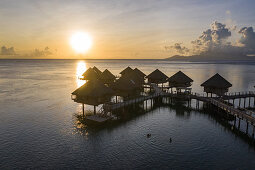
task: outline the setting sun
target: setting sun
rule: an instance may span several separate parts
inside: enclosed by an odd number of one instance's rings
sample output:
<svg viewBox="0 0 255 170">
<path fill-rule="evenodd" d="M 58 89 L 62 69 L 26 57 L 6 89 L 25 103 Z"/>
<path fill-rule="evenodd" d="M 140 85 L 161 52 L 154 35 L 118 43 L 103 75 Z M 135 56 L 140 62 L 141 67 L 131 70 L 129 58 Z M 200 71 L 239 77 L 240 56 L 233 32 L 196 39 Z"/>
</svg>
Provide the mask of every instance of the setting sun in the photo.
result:
<svg viewBox="0 0 255 170">
<path fill-rule="evenodd" d="M 74 49 L 76 53 L 84 53 L 86 52 L 91 48 L 92 44 L 92 40 L 91 36 L 87 33 L 83 32 L 78 32 L 74 33 L 71 37 L 70 42 L 71 47 Z"/>
</svg>

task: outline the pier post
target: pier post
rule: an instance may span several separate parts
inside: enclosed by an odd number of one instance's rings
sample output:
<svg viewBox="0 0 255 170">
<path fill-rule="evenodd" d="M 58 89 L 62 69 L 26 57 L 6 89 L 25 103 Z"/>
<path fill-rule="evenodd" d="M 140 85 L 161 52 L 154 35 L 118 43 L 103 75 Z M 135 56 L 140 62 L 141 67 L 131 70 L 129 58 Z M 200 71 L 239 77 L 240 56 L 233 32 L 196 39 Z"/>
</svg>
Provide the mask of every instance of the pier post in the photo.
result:
<svg viewBox="0 0 255 170">
<path fill-rule="evenodd" d="M 254 137 L 255 130 L 255 126 L 253 125 L 252 137 Z"/>
<path fill-rule="evenodd" d="M 85 116 L 84 111 L 84 104 L 82 102 L 82 108 L 83 118 Z"/>
<path fill-rule="evenodd" d="M 234 128 L 236 125 L 236 116 L 234 116 Z"/>
<path fill-rule="evenodd" d="M 240 118 L 238 116 L 239 120 L 238 125 L 238 129 L 240 129 Z"/>
<path fill-rule="evenodd" d="M 244 98 L 244 109 L 246 105 L 246 98 Z"/>
<path fill-rule="evenodd" d="M 249 125 L 248 121 L 246 121 L 247 123 L 246 130 L 246 134 L 248 134 L 248 125 Z"/>
<path fill-rule="evenodd" d="M 146 104 L 146 108 L 145 109 L 147 112 L 147 100 L 145 102 Z"/>
<path fill-rule="evenodd" d="M 250 100 L 251 98 L 249 96 L 249 108 L 250 106 Z"/>
<path fill-rule="evenodd" d="M 96 106 L 94 104 L 94 115 L 96 115 Z"/>
<path fill-rule="evenodd" d="M 239 98 L 239 108 L 241 104 L 241 98 Z"/>
</svg>

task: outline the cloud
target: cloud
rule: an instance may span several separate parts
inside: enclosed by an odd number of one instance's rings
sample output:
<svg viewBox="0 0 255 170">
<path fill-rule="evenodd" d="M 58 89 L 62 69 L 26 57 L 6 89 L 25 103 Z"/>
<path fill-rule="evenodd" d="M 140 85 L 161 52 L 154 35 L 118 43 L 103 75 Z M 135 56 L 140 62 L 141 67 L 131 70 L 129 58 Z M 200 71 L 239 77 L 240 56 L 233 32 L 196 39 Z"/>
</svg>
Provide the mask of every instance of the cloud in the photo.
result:
<svg viewBox="0 0 255 170">
<path fill-rule="evenodd" d="M 8 47 L 3 46 L 1 47 L 1 51 L 0 55 L 16 55 L 16 53 L 14 49 L 14 47 L 6 48 Z"/>
<path fill-rule="evenodd" d="M 239 43 L 241 43 L 248 53 L 249 52 L 255 52 L 255 33 L 252 27 L 244 27 L 240 29 L 238 33 L 242 34 L 241 35 L 241 39 L 240 37 Z"/>
<path fill-rule="evenodd" d="M 226 43 L 227 38 L 231 36 L 231 32 L 227 27 L 226 29 L 226 25 L 216 21 L 211 24 L 211 29 L 208 29 L 202 33 L 202 35 L 197 39 L 191 42 L 193 45 L 194 46 L 192 51 L 197 54 L 207 51 L 215 50 L 215 48 L 219 48 L 221 46 L 225 43 Z"/>
<path fill-rule="evenodd" d="M 191 48 L 188 48 L 182 45 L 182 43 L 176 43 L 173 45 L 165 47 L 167 49 L 165 50 L 174 49 L 177 53 L 181 54 L 190 55 L 202 56 L 212 58 L 223 58 L 240 57 L 249 55 L 255 53 L 255 33 L 252 27 L 244 27 L 240 29 L 238 33 L 242 36 L 238 40 L 238 44 L 233 44 L 227 40 L 231 37 L 231 30 L 226 25 L 216 21 L 211 24 L 211 28 L 208 29 L 202 32 L 202 33 L 198 38 L 193 41 L 191 41 Z"/>
<path fill-rule="evenodd" d="M 53 54 L 50 50 L 49 47 L 45 47 L 43 50 L 35 49 L 34 50 L 31 54 L 29 54 L 30 57 L 34 57 L 37 58 L 42 57 L 46 57 Z"/>
<path fill-rule="evenodd" d="M 177 53 L 182 54 L 188 54 L 189 53 L 189 49 L 184 46 L 182 46 L 182 43 L 176 43 L 172 46 L 165 46 L 165 49 L 168 50 L 175 50 Z"/>
</svg>

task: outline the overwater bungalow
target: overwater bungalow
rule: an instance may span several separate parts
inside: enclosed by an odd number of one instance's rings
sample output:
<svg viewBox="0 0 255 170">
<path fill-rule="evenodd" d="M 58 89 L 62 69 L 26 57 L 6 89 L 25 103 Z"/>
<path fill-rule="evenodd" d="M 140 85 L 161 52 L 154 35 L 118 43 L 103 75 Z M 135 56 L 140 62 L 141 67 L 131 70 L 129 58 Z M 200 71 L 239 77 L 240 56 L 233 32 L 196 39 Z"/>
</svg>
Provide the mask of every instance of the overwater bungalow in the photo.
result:
<svg viewBox="0 0 255 170">
<path fill-rule="evenodd" d="M 89 68 L 81 75 L 83 76 L 82 80 L 90 80 L 99 79 L 100 77 L 100 76 L 94 69 L 90 67 L 91 68 Z"/>
<path fill-rule="evenodd" d="M 123 75 L 122 78 L 125 78 L 131 80 L 135 82 L 135 86 L 138 88 L 141 88 L 143 86 L 144 82 L 144 78 L 142 77 L 140 77 L 142 76 L 138 74 L 134 71 L 131 72 Z"/>
<path fill-rule="evenodd" d="M 128 74 L 134 71 L 133 70 L 133 69 L 128 66 L 128 67 L 123 70 L 120 72 L 121 76 L 126 75 L 124 74 Z"/>
<path fill-rule="evenodd" d="M 190 93 L 191 88 L 187 88 L 190 87 L 192 84 L 193 80 L 181 71 L 178 71 L 178 72 L 174 74 L 174 75 L 167 79 L 167 80 L 169 84 L 170 89 L 171 87 L 171 93 L 173 87 L 176 88 L 177 92 L 181 92 L 183 88 L 186 91 L 184 92 L 189 91 Z"/>
<path fill-rule="evenodd" d="M 80 103 L 82 103 L 83 109 L 83 115 L 84 113 L 84 104 L 93 105 L 94 107 L 94 114 L 96 114 L 96 106 L 97 106 L 106 102 L 109 102 L 111 98 L 112 95 L 114 95 L 114 91 L 110 88 L 105 85 L 100 81 L 96 79 L 92 79 L 77 89 L 72 93 L 72 98 L 75 102 Z"/>
<path fill-rule="evenodd" d="M 113 83 L 110 87 L 114 90 L 116 95 L 122 96 L 126 97 L 134 95 L 138 90 L 138 86 L 136 85 L 135 81 L 132 80 L 125 77 L 121 77 Z"/>
<path fill-rule="evenodd" d="M 221 96 L 225 94 L 227 92 L 228 92 L 229 87 L 232 87 L 232 84 L 229 82 L 227 80 L 217 73 L 218 74 L 216 74 L 200 85 L 204 87 L 204 92 L 206 92 L 208 97 L 208 93 L 211 93 L 211 97 L 212 95 L 213 94 L 217 94 L 215 95 Z"/>
<path fill-rule="evenodd" d="M 162 72 L 159 70 L 157 69 L 155 70 L 147 76 L 145 77 L 148 78 L 148 83 L 153 83 L 157 84 L 161 83 L 165 83 L 168 77 L 169 76 L 167 76 Z"/>
<path fill-rule="evenodd" d="M 103 73 L 95 66 L 94 65 L 93 70 L 99 75 L 101 75 Z"/>
<path fill-rule="evenodd" d="M 137 68 L 135 68 L 134 71 L 137 75 L 144 79 L 146 76 L 146 74 L 142 72 L 142 71 Z"/>
<path fill-rule="evenodd" d="M 105 84 L 111 84 L 115 81 L 116 77 L 107 69 L 106 68 L 100 76 L 100 80 Z"/>
</svg>

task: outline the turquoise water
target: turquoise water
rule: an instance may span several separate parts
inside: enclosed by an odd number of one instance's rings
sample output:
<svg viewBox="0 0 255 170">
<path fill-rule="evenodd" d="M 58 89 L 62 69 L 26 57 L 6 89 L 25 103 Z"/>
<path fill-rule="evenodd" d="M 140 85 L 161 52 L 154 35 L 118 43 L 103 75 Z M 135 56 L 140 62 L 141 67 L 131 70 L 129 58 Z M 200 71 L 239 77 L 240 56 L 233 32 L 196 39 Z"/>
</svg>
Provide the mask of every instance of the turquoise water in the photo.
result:
<svg viewBox="0 0 255 170">
<path fill-rule="evenodd" d="M 70 93 L 84 83 L 77 78 L 88 68 L 95 65 L 102 70 L 106 68 L 117 75 L 121 70 L 128 66 L 137 67 L 147 74 L 157 68 L 169 76 L 180 70 L 193 79 L 192 91 L 202 93 L 201 83 L 217 72 L 230 81 L 233 85 L 230 92 L 254 90 L 255 80 L 255 63 L 223 63 L 219 64 L 211 63 L 187 63 L 151 60 L 41 60 L 0 60 L 0 165 L 1 169 L 33 168 L 52 169 L 58 168 L 65 169 L 75 168 L 80 169 L 196 169 L 255 169 L 255 147 L 247 139 L 231 130 L 226 124 L 209 114 L 196 111 L 188 111 L 181 108 L 173 108 L 169 106 L 158 107 L 147 113 L 136 116 L 115 126 L 99 129 L 79 125 L 75 115 L 81 113 L 81 106 L 71 100 Z M 91 106 L 85 106 L 86 111 L 91 110 Z M 146 133 L 151 133 L 151 138 L 146 137 Z M 168 143 L 171 136 L 173 143 Z"/>
</svg>

